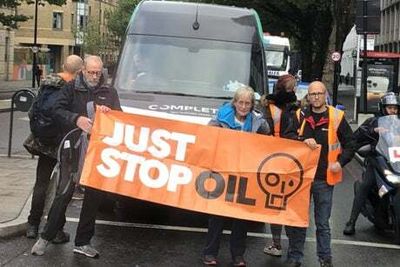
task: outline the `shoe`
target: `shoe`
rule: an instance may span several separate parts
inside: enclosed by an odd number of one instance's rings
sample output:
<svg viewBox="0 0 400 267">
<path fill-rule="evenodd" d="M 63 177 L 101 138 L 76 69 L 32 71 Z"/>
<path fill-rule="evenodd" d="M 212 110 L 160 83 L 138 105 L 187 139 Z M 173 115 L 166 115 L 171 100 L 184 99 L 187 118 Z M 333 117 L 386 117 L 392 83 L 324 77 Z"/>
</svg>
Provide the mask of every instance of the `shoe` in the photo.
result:
<svg viewBox="0 0 400 267">
<path fill-rule="evenodd" d="M 355 222 L 350 220 L 350 221 L 347 222 L 345 227 L 343 231 L 343 234 L 346 235 L 354 235 L 355 233 Z"/>
<path fill-rule="evenodd" d="M 26 237 L 32 239 L 36 239 L 38 235 L 38 226 L 34 225 L 32 225 L 28 223 L 27 229 L 26 232 Z"/>
<path fill-rule="evenodd" d="M 53 244 L 61 244 L 66 243 L 70 241 L 70 237 L 69 233 L 62 231 L 64 230 L 59 230 L 56 235 L 56 236 L 52 241 Z"/>
<path fill-rule="evenodd" d="M 320 259 L 319 261 L 320 263 L 320 267 L 333 267 L 332 260 L 330 259 Z"/>
<path fill-rule="evenodd" d="M 284 266 L 293 267 L 299 267 L 301 266 L 301 262 L 291 259 L 289 259 L 285 261 Z"/>
<path fill-rule="evenodd" d="M 74 250 L 72 251 L 75 253 L 81 254 L 91 258 L 98 258 L 99 256 L 99 252 L 89 244 L 88 245 L 80 246 L 75 246 Z"/>
<path fill-rule="evenodd" d="M 233 260 L 233 266 L 239 266 L 237 267 L 241 266 L 242 267 L 246 266 L 246 263 L 243 257 L 244 256 L 235 256 Z"/>
<path fill-rule="evenodd" d="M 31 250 L 31 254 L 36 256 L 40 256 L 44 255 L 46 247 L 47 247 L 48 243 L 48 241 L 40 237 L 37 241 L 33 246 Z"/>
<path fill-rule="evenodd" d="M 217 266 L 218 263 L 216 257 L 212 255 L 204 255 L 202 259 L 203 263 L 204 264 L 208 266 Z"/>
<path fill-rule="evenodd" d="M 280 257 L 283 253 L 282 254 L 282 249 L 280 245 L 273 244 L 268 246 L 268 243 L 264 248 L 263 252 L 268 255 Z"/>
</svg>

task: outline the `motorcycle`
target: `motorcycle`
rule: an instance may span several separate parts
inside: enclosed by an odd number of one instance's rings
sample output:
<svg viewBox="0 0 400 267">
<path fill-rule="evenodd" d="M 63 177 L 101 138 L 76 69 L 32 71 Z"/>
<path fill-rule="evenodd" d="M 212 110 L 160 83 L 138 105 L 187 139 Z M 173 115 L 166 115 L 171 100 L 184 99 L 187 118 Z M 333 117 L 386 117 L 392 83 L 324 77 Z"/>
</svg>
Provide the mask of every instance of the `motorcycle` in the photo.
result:
<svg viewBox="0 0 400 267">
<path fill-rule="evenodd" d="M 366 202 L 361 212 L 378 230 L 390 230 L 394 232 L 394 237 L 395 243 L 400 244 L 400 197 L 396 197 L 396 194 L 400 194 L 400 120 L 397 115 L 391 115 L 378 118 L 379 139 L 375 148 L 370 145 L 363 146 L 357 152 L 360 156 L 364 157 L 364 163 L 363 172 L 365 172 L 367 164 L 371 164 L 376 181 L 376 186 L 370 189 Z M 361 181 L 357 180 L 354 185 L 354 190 L 356 195 Z"/>
</svg>

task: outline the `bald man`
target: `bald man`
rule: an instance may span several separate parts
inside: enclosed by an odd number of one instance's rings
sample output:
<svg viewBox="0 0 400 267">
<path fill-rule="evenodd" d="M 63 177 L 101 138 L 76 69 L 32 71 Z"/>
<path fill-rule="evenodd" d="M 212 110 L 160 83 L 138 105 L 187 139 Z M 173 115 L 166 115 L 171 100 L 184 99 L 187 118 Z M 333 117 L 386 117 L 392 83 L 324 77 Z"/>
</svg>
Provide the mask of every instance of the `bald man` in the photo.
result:
<svg viewBox="0 0 400 267">
<path fill-rule="evenodd" d="M 321 152 L 315 176 L 311 188 L 311 192 L 314 203 L 314 217 L 316 226 L 317 250 L 320 266 L 332 266 L 331 239 L 329 220 L 331 215 L 332 201 L 334 185 L 338 184 L 342 179 L 342 168 L 354 157 L 354 142 L 352 136 L 352 131 L 344 116 L 344 112 L 326 104 L 327 92 L 326 86 L 321 81 L 315 81 L 310 84 L 308 90 L 308 100 L 310 105 L 300 111 L 300 120 L 295 119 L 292 131 L 298 133 L 298 140 L 302 141 L 311 149 L 315 149 L 321 145 Z M 286 231 L 289 238 L 288 261 L 292 266 L 300 266 L 303 256 L 303 252 L 306 235 L 306 228 L 287 227 Z"/>
<path fill-rule="evenodd" d="M 33 191 L 30 214 L 28 218 L 28 224 L 26 232 L 26 236 L 29 238 L 36 238 L 38 234 L 38 230 L 43 212 L 47 191 L 52 171 L 57 162 L 57 157 L 56 153 L 59 140 L 55 140 L 53 145 L 43 144 L 36 138 L 30 138 L 31 142 L 29 148 L 31 153 L 39 156 L 36 172 L 36 180 Z M 53 88 L 58 88 L 59 90 L 68 82 L 74 79 L 81 70 L 83 65 L 83 61 L 79 56 L 71 55 L 65 59 L 65 63 L 63 68 L 63 72 L 55 74 L 55 73 L 49 75 L 43 80 L 41 90 L 46 86 L 50 86 Z M 68 236 L 63 232 L 59 232 L 53 242 L 58 243 L 67 242 Z M 34 115 L 30 113 L 30 118 Z"/>
</svg>

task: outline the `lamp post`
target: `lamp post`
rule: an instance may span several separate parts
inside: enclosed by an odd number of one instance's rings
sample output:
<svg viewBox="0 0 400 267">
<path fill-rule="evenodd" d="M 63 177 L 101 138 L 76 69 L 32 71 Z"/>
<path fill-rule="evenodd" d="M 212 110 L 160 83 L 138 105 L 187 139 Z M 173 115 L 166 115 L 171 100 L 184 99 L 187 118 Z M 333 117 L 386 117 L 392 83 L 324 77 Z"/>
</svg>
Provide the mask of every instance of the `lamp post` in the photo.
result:
<svg viewBox="0 0 400 267">
<path fill-rule="evenodd" d="M 35 80 L 37 73 L 37 55 L 39 48 L 38 50 L 37 43 L 37 27 L 38 9 L 38 2 L 41 0 L 35 0 L 35 13 L 34 18 L 35 16 L 34 23 L 34 37 L 32 50 L 33 54 L 32 73 L 32 88 L 35 88 Z"/>
</svg>

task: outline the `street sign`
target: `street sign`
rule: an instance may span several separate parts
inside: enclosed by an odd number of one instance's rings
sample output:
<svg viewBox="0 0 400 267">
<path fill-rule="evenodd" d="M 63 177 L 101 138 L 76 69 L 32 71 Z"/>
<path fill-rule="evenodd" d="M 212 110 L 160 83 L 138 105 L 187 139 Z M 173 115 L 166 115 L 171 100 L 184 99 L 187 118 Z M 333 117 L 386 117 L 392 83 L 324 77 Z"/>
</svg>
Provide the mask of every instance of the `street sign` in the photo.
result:
<svg viewBox="0 0 400 267">
<path fill-rule="evenodd" d="M 331 59 L 336 62 L 338 62 L 341 58 L 341 54 L 338 52 L 336 51 L 331 54 Z"/>
</svg>

